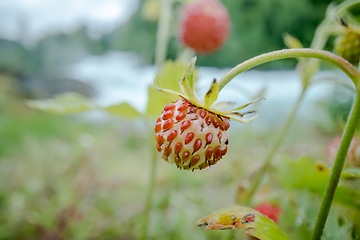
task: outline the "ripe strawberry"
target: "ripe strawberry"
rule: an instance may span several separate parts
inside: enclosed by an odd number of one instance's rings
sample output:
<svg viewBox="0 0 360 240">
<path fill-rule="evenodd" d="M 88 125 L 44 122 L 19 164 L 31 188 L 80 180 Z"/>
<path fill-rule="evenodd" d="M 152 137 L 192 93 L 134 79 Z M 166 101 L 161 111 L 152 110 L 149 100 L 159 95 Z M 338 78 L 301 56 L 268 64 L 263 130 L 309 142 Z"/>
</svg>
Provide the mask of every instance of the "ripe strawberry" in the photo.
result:
<svg viewBox="0 0 360 240">
<path fill-rule="evenodd" d="M 155 81 L 155 85 L 159 91 L 180 97 L 175 103 L 166 106 L 157 120 L 155 127 L 156 149 L 161 153 L 164 160 L 170 163 L 174 163 L 178 168 L 190 170 L 203 169 L 216 163 L 226 154 L 228 141 L 230 135 L 227 131 L 230 126 L 229 119 L 244 123 L 252 122 L 257 116 L 250 119 L 243 120 L 242 117 L 246 114 L 255 112 L 253 111 L 242 113 L 238 111 L 261 99 L 259 98 L 247 104 L 228 110 L 220 110 L 219 106 L 229 107 L 229 102 L 218 103 L 217 107 L 213 106 L 221 89 L 215 78 L 203 101 L 199 101 L 193 92 L 194 84 L 194 72 L 196 56 L 186 68 L 184 76 L 180 82 L 181 89 L 184 94 L 167 89 L 162 89 L 157 86 Z"/>
<path fill-rule="evenodd" d="M 356 166 L 360 167 L 360 141 L 356 138 L 354 137 L 350 145 L 346 158 L 345 166 Z M 326 160 L 332 165 L 333 165 L 340 145 L 342 136 L 341 135 L 332 139 L 327 146 L 326 153 Z"/>
<path fill-rule="evenodd" d="M 197 53 L 204 54 L 212 53 L 216 51 L 224 44 L 228 37 L 230 26 L 230 18 L 227 10 L 222 3 L 216 0 L 202 0 L 185 5 L 182 10 L 181 15 L 181 21 L 179 31 L 179 37 L 182 43 L 196 51 Z"/>
<path fill-rule="evenodd" d="M 335 41 L 335 50 L 338 54 L 338 55 L 342 57 L 351 63 L 355 65 L 359 64 L 360 56 L 360 34 L 355 32 L 347 31 L 345 35 L 343 36 L 339 36 Z"/>
<path fill-rule="evenodd" d="M 278 223 L 278 219 L 281 212 L 281 208 L 270 203 L 266 202 L 267 203 L 263 203 L 255 207 L 254 209 L 273 220 L 276 223 Z"/>
<path fill-rule="evenodd" d="M 195 169 L 203 169 L 216 163 L 226 154 L 228 141 L 230 135 L 227 131 L 230 126 L 229 121 L 227 117 L 223 117 L 191 104 L 188 100 L 180 99 L 173 104 L 167 105 L 161 115 L 158 119 L 155 127 L 157 146 L 157 150 L 161 153 L 164 160 L 170 163 L 175 163 L 176 166 L 182 169 L 194 170 Z"/>
</svg>

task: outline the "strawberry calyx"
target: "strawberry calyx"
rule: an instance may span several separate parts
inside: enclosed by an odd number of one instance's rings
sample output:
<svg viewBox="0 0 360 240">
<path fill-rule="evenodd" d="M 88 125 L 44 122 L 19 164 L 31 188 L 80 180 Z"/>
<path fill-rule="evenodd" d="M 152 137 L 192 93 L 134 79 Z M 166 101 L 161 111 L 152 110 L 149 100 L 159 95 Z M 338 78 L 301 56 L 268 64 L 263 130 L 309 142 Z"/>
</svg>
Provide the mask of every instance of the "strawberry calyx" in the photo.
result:
<svg viewBox="0 0 360 240">
<path fill-rule="evenodd" d="M 196 96 L 194 90 L 194 75 L 195 63 L 197 58 L 195 56 L 190 62 L 185 69 L 183 77 L 180 81 L 180 84 L 182 93 L 181 93 L 167 89 L 159 88 L 155 80 L 154 83 L 155 86 L 159 91 L 179 97 L 193 105 L 199 108 L 207 110 L 207 111 L 222 117 L 226 117 L 233 120 L 243 123 L 249 123 L 259 116 L 257 115 L 249 119 L 242 119 L 244 115 L 254 113 L 257 111 L 239 112 L 239 111 L 252 104 L 260 100 L 265 100 L 265 98 L 258 98 L 250 102 L 238 107 L 229 110 L 219 109 L 215 108 L 215 101 L 217 100 L 220 91 L 218 83 L 214 78 L 209 90 L 206 93 L 202 102 Z M 221 102 L 216 105 L 220 105 L 227 106 L 233 104 L 229 102 Z"/>
</svg>

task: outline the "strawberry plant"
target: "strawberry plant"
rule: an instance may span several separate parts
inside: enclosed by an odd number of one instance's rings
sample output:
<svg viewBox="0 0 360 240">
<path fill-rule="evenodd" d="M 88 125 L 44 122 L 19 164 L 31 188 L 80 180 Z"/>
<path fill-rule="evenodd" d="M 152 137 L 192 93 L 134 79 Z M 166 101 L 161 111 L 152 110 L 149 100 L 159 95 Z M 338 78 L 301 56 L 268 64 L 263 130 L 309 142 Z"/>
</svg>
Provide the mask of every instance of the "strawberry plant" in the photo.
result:
<svg viewBox="0 0 360 240">
<path fill-rule="evenodd" d="M 337 6 L 329 9 L 328 14 L 317 30 L 310 49 L 304 47 L 294 36 L 286 35 L 284 40 L 289 49 L 262 54 L 237 65 L 218 80 L 209 80 L 210 88 L 205 94 L 203 100 L 199 99 L 195 90 L 196 80 L 195 56 L 186 67 L 181 60 L 164 62 L 169 34 L 169 22 L 172 6 L 169 1 L 162 1 L 157 39 L 156 60 L 159 70 L 153 85 L 148 88 L 148 104 L 145 112 L 140 113 L 125 103 L 106 107 L 93 104 L 86 99 L 76 94 L 67 94 L 48 100 L 27 102 L 31 107 L 58 113 L 72 113 L 95 109 L 99 109 L 133 118 L 137 117 L 148 118 L 156 116 L 155 127 L 155 142 L 151 143 L 152 153 L 152 161 L 141 238 L 148 238 L 149 218 L 155 183 L 156 162 L 160 157 L 181 169 L 190 170 L 201 170 L 214 165 L 226 156 L 228 152 L 237 150 L 228 149 L 230 135 L 228 131 L 233 122 L 248 123 L 257 118 L 242 118 L 254 111 L 242 112 L 239 111 L 263 98 L 259 98 L 241 106 L 232 108 L 229 102 L 216 103 L 220 91 L 238 75 L 259 65 L 286 58 L 298 58 L 297 68 L 302 84 L 302 90 L 291 112 L 275 138 L 269 152 L 253 178 L 249 178 L 250 185 L 244 189 L 243 197 L 239 202 L 242 206 L 238 205 L 220 210 L 196 222 L 197 226 L 205 226 L 207 230 L 230 230 L 244 228 L 250 236 L 263 240 L 282 239 L 289 239 L 283 230 L 296 228 L 285 224 L 286 228 L 282 228 L 282 215 L 292 219 L 301 219 L 301 228 L 289 233 L 296 237 L 298 231 L 306 238 L 316 239 L 336 237 L 350 228 L 350 223 L 338 223 L 338 219 L 330 209 L 333 202 L 355 211 L 360 211 L 360 193 L 349 184 L 338 186 L 340 179 L 359 178 L 359 168 L 342 171 L 345 161 L 352 140 L 360 121 L 360 71 L 351 64 L 357 64 L 356 57 L 351 56 L 350 62 L 340 56 L 323 50 L 332 30 L 338 23 L 333 19 L 345 15 L 347 9 L 360 1 L 348 0 Z M 355 94 L 354 102 L 341 138 L 334 144 L 332 153 L 333 165 L 331 169 L 325 164 L 306 157 L 293 161 L 285 158 L 279 160 L 275 174 L 269 174 L 273 159 L 293 120 L 308 88 L 315 83 L 314 75 L 320 68 L 320 59 L 332 64 L 340 69 L 350 78 Z M 179 36 L 182 42 L 199 53 L 209 53 L 218 50 L 226 39 L 230 27 L 228 13 L 217 0 L 204 0 L 184 6 Z M 275 179 L 282 190 L 286 192 L 291 202 L 280 209 L 276 206 L 255 199 L 265 176 Z M 321 204 L 315 201 L 312 206 L 308 191 L 322 197 Z M 358 239 L 360 235 L 355 221 L 353 225 L 354 239 Z M 346 216 L 355 220 L 358 214 L 353 213 Z M 327 220 L 334 232 L 325 227 Z M 298 194 L 300 189 L 306 189 L 306 194 Z M 152 131 L 148 138 L 154 140 Z M 344 40 L 338 40 L 342 45 Z"/>
</svg>

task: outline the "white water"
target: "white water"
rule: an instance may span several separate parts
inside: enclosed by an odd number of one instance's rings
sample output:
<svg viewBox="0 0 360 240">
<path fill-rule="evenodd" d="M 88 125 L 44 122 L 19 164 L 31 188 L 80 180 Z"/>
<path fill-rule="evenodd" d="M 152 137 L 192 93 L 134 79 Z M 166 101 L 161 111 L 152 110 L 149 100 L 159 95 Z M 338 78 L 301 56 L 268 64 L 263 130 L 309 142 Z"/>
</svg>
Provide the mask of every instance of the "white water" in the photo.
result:
<svg viewBox="0 0 360 240">
<path fill-rule="evenodd" d="M 97 96 L 93 100 L 97 103 L 104 106 L 124 102 L 128 103 L 141 112 L 146 109 L 147 97 L 147 88 L 152 82 L 156 74 L 156 66 L 145 66 L 138 57 L 132 53 L 110 52 L 102 56 L 90 57 L 85 59 L 74 65 L 70 72 L 71 77 L 87 82 L 95 88 L 97 92 Z M 219 97 L 218 101 L 236 101 L 239 106 L 256 98 L 260 91 L 265 88 L 265 93 L 261 96 L 266 98 L 266 101 L 260 102 L 256 109 L 261 116 L 267 116 L 259 118 L 255 121 L 257 126 L 267 128 L 277 123 L 282 123 L 284 118 L 289 111 L 299 95 L 301 91 L 301 83 L 298 75 L 296 71 L 264 71 L 250 70 L 239 75 L 224 88 Z M 327 82 L 319 82 L 311 86 L 308 90 L 296 119 L 306 120 L 323 117 L 324 113 L 316 104 L 319 100 L 325 98 L 332 90 L 335 84 Z M 220 69 L 208 67 L 200 67 L 198 76 L 200 76 L 197 85 L 200 97 L 207 91 L 213 78 L 218 79 L 231 69 Z M 322 76 L 335 76 L 349 81 L 345 75 L 338 71 L 322 71 L 317 75 Z M 254 110 L 250 105 L 247 110 Z"/>
</svg>

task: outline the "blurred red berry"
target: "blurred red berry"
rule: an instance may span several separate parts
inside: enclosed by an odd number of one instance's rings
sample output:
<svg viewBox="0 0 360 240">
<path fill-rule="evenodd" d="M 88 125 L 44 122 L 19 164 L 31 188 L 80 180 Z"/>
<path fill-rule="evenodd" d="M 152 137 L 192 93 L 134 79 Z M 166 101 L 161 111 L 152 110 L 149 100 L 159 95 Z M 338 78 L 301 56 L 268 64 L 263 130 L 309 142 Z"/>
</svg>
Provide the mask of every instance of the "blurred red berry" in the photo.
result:
<svg viewBox="0 0 360 240">
<path fill-rule="evenodd" d="M 179 99 L 173 104 L 167 105 L 158 119 L 155 126 L 155 134 L 157 150 L 162 154 L 162 158 L 169 163 L 173 163 L 178 167 L 182 169 L 192 170 L 197 169 L 203 169 L 215 164 L 227 153 L 227 149 L 228 139 L 230 135 L 227 131 L 230 126 L 228 118 L 217 115 L 202 108 L 198 107 L 183 99 Z"/>
<path fill-rule="evenodd" d="M 179 37 L 182 43 L 196 51 L 197 53 L 204 54 L 209 54 L 216 51 L 224 44 L 228 37 L 230 28 L 230 19 L 228 11 L 223 4 L 216 0 L 202 0 L 185 5 L 182 10 L 181 17 L 181 22 L 179 30 Z"/>
<path fill-rule="evenodd" d="M 273 220 L 276 223 L 278 223 L 278 219 L 280 214 L 282 213 L 281 208 L 270 203 L 262 203 L 255 207 L 254 209 Z"/>
<path fill-rule="evenodd" d="M 356 166 L 360 167 L 360 141 L 356 138 L 354 137 L 350 145 L 346 159 L 345 166 Z M 326 160 L 332 165 L 333 165 L 340 145 L 342 136 L 341 135 L 332 139 L 327 146 L 326 153 Z"/>
</svg>

